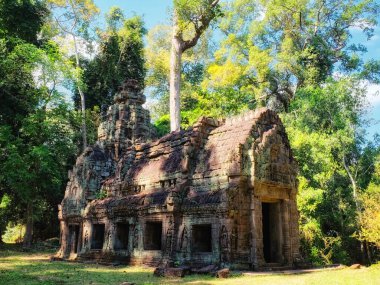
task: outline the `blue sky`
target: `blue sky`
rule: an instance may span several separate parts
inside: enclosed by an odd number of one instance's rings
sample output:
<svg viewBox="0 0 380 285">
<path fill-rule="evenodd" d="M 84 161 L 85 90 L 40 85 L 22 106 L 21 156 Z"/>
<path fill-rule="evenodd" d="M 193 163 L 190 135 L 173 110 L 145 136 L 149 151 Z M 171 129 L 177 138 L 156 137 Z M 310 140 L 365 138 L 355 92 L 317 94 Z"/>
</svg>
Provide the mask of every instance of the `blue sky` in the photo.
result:
<svg viewBox="0 0 380 285">
<path fill-rule="evenodd" d="M 94 0 L 95 4 L 100 8 L 102 13 L 106 12 L 113 6 L 117 6 L 121 8 L 124 12 L 127 17 L 133 16 L 135 14 L 143 16 L 144 21 L 147 29 L 149 29 L 158 24 L 169 23 L 170 20 L 169 15 L 170 7 L 173 0 Z"/>
<path fill-rule="evenodd" d="M 102 14 L 108 11 L 111 6 L 118 6 L 123 9 L 124 13 L 128 17 L 135 15 L 135 14 L 143 16 L 143 17 L 147 30 L 158 24 L 170 24 L 170 18 L 169 13 L 172 0 L 94 0 L 95 4 L 101 9 Z M 380 91 L 380 85 L 370 85 L 368 89 L 369 91 L 368 97 L 370 105 L 370 110 L 368 115 L 368 119 L 371 119 L 371 124 L 367 131 L 370 138 L 376 132 L 380 133 L 380 95 L 378 94 Z M 362 58 L 366 60 L 370 58 L 380 60 L 380 27 L 378 26 L 375 30 L 375 36 L 368 42 L 363 34 L 356 30 L 352 30 L 353 37 L 352 40 L 357 43 L 359 42 L 363 44 L 367 47 L 368 51 Z M 379 23 L 380 21 L 380 15 L 379 17 Z"/>
</svg>

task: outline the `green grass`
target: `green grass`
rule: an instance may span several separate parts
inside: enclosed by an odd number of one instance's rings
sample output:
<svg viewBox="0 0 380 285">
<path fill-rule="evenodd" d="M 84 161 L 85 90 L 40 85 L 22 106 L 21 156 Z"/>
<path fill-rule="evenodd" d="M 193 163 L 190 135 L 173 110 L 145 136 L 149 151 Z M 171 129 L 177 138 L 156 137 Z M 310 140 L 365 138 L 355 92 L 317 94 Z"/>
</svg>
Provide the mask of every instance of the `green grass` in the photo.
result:
<svg viewBox="0 0 380 285">
<path fill-rule="evenodd" d="M 49 259 L 53 252 L 23 252 L 14 249 L 0 250 L 0 285 L 18 285 L 41 284 L 48 285 L 71 284 L 75 285 L 88 284 L 101 284 L 118 285 L 125 281 L 134 282 L 138 284 L 192 284 L 196 285 L 207 284 L 223 285 L 226 284 L 256 284 L 314 284 L 318 285 L 329 284 L 361 284 L 370 285 L 380 284 L 380 263 L 367 268 L 353 270 L 348 268 L 339 270 L 327 270 L 309 273 L 295 274 L 277 274 L 248 276 L 236 274 L 232 277 L 228 279 L 218 279 L 213 277 L 201 275 L 195 275 L 187 276 L 183 279 L 165 278 L 158 278 L 153 276 L 153 268 L 145 267 L 135 267 L 121 266 L 117 267 L 103 266 L 92 264 L 84 264 L 68 262 L 50 262 Z"/>
</svg>

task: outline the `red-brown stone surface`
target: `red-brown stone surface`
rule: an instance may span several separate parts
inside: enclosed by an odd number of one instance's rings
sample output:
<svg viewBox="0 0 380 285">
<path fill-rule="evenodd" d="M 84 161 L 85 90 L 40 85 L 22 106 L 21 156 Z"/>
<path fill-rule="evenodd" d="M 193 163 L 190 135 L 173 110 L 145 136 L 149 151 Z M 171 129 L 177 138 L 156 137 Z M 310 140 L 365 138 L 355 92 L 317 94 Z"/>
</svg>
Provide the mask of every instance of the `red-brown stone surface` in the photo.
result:
<svg viewBox="0 0 380 285">
<path fill-rule="evenodd" d="M 154 133 L 149 121 L 149 112 L 142 107 L 146 97 L 130 82 L 126 82 L 115 97 L 115 102 L 104 115 L 99 128 L 97 144 L 87 148 L 77 161 L 70 175 L 64 198 L 58 209 L 61 229 L 61 248 L 56 257 L 111 263 L 116 262 L 153 265 L 164 264 L 174 264 L 201 268 L 209 264 L 221 266 L 234 265 L 243 268 L 258 268 L 270 264 L 292 265 L 299 257 L 298 213 L 296 204 L 297 184 L 297 168 L 284 127 L 276 113 L 264 108 L 224 120 L 202 117 L 192 128 L 171 133 L 159 139 L 154 139 Z"/>
</svg>

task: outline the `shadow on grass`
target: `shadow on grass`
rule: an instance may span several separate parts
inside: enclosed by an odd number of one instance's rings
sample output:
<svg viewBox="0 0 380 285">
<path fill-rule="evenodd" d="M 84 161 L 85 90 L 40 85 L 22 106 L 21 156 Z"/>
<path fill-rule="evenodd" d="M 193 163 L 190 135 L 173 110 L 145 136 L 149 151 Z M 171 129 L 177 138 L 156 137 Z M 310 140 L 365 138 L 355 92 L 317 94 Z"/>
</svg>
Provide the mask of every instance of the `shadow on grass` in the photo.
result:
<svg viewBox="0 0 380 285">
<path fill-rule="evenodd" d="M 313 272 L 269 272 L 265 274 L 260 274 L 254 273 L 236 278 L 230 278 L 228 280 L 219 280 L 213 277 L 205 275 L 191 275 L 184 278 L 160 278 L 153 276 L 153 268 L 146 267 L 124 266 L 113 267 L 94 264 L 88 264 L 60 261 L 50 262 L 49 257 L 53 253 L 50 251 L 37 251 L 33 250 L 26 252 L 21 251 L 16 247 L 7 247 L 5 250 L 0 248 L 0 285 L 12 284 L 13 285 L 59 285 L 63 284 L 88 285 L 104 284 L 111 285 L 118 285 L 124 282 L 132 282 L 137 285 L 144 284 L 171 284 L 206 285 L 218 283 L 225 284 L 249 284 L 259 282 L 263 279 L 267 278 L 273 280 L 288 278 L 293 275 L 305 275 Z"/>
<path fill-rule="evenodd" d="M 18 256 L 14 258 L 10 257 L 0 258 L 0 284 L 25 285 L 58 285 L 62 284 L 89 285 L 101 284 L 116 285 L 126 282 L 132 282 L 136 284 L 191 284 L 210 284 L 206 281 L 214 278 L 206 276 L 190 276 L 183 279 L 173 278 L 160 278 L 153 276 L 153 268 L 141 267 L 132 267 L 122 266 L 118 267 L 95 265 L 97 264 L 86 264 L 70 262 L 51 262 L 46 259 L 44 261 L 29 259 L 27 254 L 23 259 Z"/>
</svg>

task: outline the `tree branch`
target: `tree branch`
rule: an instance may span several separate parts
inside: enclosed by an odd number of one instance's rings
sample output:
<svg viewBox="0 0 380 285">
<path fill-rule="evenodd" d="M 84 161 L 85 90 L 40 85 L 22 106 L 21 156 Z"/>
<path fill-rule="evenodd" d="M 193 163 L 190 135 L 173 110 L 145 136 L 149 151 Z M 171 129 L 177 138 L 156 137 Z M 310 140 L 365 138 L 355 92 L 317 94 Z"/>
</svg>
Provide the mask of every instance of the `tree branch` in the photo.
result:
<svg viewBox="0 0 380 285">
<path fill-rule="evenodd" d="M 206 14 L 200 15 L 199 19 L 194 19 L 192 22 L 194 26 L 195 30 L 195 34 L 192 39 L 184 41 L 182 39 L 182 46 L 181 44 L 182 52 L 183 52 L 195 46 L 203 32 L 207 29 L 210 23 L 214 17 L 213 13 L 209 14 L 204 15 Z M 219 1 L 220 0 L 214 0 L 214 1 L 210 3 L 210 8 L 209 6 L 210 11 L 216 7 Z M 200 25 L 198 25 L 198 22 L 200 22 Z"/>
</svg>

